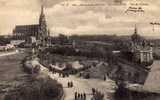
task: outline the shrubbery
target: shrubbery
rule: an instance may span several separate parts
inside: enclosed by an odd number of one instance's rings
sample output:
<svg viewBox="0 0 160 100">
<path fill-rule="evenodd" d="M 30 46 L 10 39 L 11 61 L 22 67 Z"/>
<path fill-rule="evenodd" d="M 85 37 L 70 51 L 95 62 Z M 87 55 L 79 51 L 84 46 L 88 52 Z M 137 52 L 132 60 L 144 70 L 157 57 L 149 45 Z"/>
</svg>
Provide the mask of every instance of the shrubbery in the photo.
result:
<svg viewBox="0 0 160 100">
<path fill-rule="evenodd" d="M 46 53 L 55 54 L 57 54 L 65 56 L 81 56 L 91 58 L 103 58 L 108 59 L 109 56 L 113 56 L 112 52 L 108 50 L 107 50 L 104 48 L 95 48 L 92 50 L 87 50 L 87 51 L 82 49 L 78 50 L 78 51 L 72 47 L 69 47 L 65 46 L 67 47 L 63 46 L 65 47 L 60 46 L 56 46 L 58 47 L 47 48 L 39 53 L 42 54 L 37 56 L 40 58 L 43 58 L 42 55 L 47 55 L 46 54 Z"/>
<path fill-rule="evenodd" d="M 48 77 L 49 78 L 40 78 L 33 81 L 17 87 L 15 87 L 15 90 L 9 91 L 5 97 L 5 99 L 3 100 L 61 100 L 61 99 L 63 95 L 63 89 L 61 84 L 58 84 L 56 80 L 53 80 Z"/>
</svg>

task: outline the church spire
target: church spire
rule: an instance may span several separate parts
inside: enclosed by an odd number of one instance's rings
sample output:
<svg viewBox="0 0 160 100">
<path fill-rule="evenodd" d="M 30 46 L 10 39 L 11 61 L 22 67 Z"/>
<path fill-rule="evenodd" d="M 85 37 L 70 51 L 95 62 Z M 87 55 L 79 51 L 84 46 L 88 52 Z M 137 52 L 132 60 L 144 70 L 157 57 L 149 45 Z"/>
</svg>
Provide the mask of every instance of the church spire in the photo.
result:
<svg viewBox="0 0 160 100">
<path fill-rule="evenodd" d="M 44 12 L 44 5 L 41 5 L 41 11 L 39 19 L 39 34 L 41 34 L 41 36 L 44 36 L 42 37 L 47 36 L 48 32 L 47 34 L 47 25 Z"/>
<path fill-rule="evenodd" d="M 134 32 L 134 33 L 131 37 L 133 42 L 136 43 L 140 43 L 142 41 L 142 37 L 138 34 L 137 25 L 135 25 Z"/>
<path fill-rule="evenodd" d="M 46 24 L 46 21 L 44 11 L 44 5 L 41 5 L 41 12 L 39 20 L 39 24 L 41 25 L 42 24 Z"/>
<path fill-rule="evenodd" d="M 137 29 L 137 25 L 135 24 L 134 34 L 137 34 L 138 33 Z"/>
<path fill-rule="evenodd" d="M 41 15 L 44 15 L 44 5 L 42 3 L 41 8 Z"/>
</svg>

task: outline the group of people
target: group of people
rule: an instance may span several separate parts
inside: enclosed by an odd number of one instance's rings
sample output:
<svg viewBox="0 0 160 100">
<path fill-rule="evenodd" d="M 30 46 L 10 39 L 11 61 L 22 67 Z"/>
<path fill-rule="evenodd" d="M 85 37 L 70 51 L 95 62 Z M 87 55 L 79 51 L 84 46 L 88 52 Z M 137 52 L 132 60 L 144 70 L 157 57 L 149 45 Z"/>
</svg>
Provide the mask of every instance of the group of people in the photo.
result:
<svg viewBox="0 0 160 100">
<path fill-rule="evenodd" d="M 102 100 L 103 97 L 104 99 L 104 94 L 96 89 L 94 88 L 92 88 L 92 94 L 90 95 L 93 95 L 92 99 L 95 100 Z M 83 93 L 75 92 L 74 96 L 74 100 L 86 100 L 86 93 Z M 69 77 L 69 74 L 67 73 L 61 72 L 60 70 L 60 72 L 55 70 L 54 68 L 50 67 L 49 66 L 49 70 L 53 73 L 58 73 L 59 75 L 59 77 L 64 77 L 62 78 Z M 72 88 L 74 86 L 72 81 L 68 81 L 67 83 L 67 87 L 70 88 Z M 106 75 L 104 75 L 103 78 L 104 82 L 107 78 Z M 82 74 L 84 73 L 80 73 L 80 76 L 84 76 Z M 90 77 L 89 73 L 88 75 L 88 79 Z"/>
<path fill-rule="evenodd" d="M 73 86 L 73 82 L 71 81 L 72 82 L 68 82 L 68 88 L 72 88 Z"/>
<path fill-rule="evenodd" d="M 81 93 L 75 92 L 75 100 L 86 100 L 86 93 Z"/>
<path fill-rule="evenodd" d="M 50 67 L 48 68 L 50 72 L 54 73 L 52 74 L 58 73 L 59 75 L 59 77 L 64 77 L 62 78 L 69 77 L 69 74 L 62 71 L 59 71 L 52 67 L 53 66 L 48 66 Z"/>
<path fill-rule="evenodd" d="M 53 75 L 56 71 L 54 70 L 56 69 L 51 66 L 48 67 L 50 68 L 48 68 L 51 73 L 52 71 Z"/>
<path fill-rule="evenodd" d="M 64 77 L 62 78 L 69 77 L 69 74 L 65 73 L 59 72 L 59 77 Z"/>
<path fill-rule="evenodd" d="M 96 89 L 94 88 L 92 88 L 93 100 L 103 100 L 104 96 L 104 94 Z"/>
</svg>

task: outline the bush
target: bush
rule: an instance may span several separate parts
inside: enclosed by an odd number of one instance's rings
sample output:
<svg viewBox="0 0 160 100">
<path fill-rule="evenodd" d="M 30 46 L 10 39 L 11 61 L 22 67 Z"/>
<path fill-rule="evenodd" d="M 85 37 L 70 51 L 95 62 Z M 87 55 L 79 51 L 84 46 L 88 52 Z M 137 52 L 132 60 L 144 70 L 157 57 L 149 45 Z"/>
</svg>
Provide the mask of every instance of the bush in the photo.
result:
<svg viewBox="0 0 160 100">
<path fill-rule="evenodd" d="M 45 79 L 44 78 L 40 78 L 40 79 L 35 80 L 31 82 L 27 83 L 23 85 L 21 85 L 15 88 L 15 90 L 9 91 L 5 97 L 5 99 L 3 100 L 60 100 L 62 98 L 63 94 L 63 90 L 62 85 L 57 83 L 58 82 L 49 78 Z"/>
<path fill-rule="evenodd" d="M 84 78 L 87 79 L 91 78 L 90 77 L 90 74 L 88 73 L 87 73 Z"/>
</svg>

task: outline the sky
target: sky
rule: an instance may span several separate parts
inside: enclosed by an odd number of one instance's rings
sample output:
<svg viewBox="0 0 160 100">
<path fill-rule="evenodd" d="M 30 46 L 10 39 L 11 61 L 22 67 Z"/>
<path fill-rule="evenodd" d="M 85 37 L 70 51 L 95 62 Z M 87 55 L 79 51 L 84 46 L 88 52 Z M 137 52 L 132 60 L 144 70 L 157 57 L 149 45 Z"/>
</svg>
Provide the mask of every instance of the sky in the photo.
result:
<svg viewBox="0 0 160 100">
<path fill-rule="evenodd" d="M 150 22 L 160 22 L 160 0 L 122 0 L 122 4 L 115 2 L 117 0 L 0 0 L 0 33 L 1 35 L 6 34 L 12 34 L 12 31 L 16 25 L 36 24 L 39 22 L 38 21 L 42 3 L 43 4 L 45 8 L 45 13 L 48 27 L 50 30 L 53 36 L 56 35 L 61 34 L 70 35 L 77 34 L 75 35 L 90 34 L 108 34 L 125 35 L 129 35 L 133 34 L 135 25 L 135 23 L 138 29 L 138 33 L 141 35 L 148 36 L 153 36 L 160 37 L 160 26 L 156 25 L 155 24 L 153 29 L 153 25 L 150 25 Z M 133 11 L 124 12 L 130 7 L 134 7 L 138 8 L 140 7 L 145 11 L 143 12 L 131 12 Z"/>
</svg>

